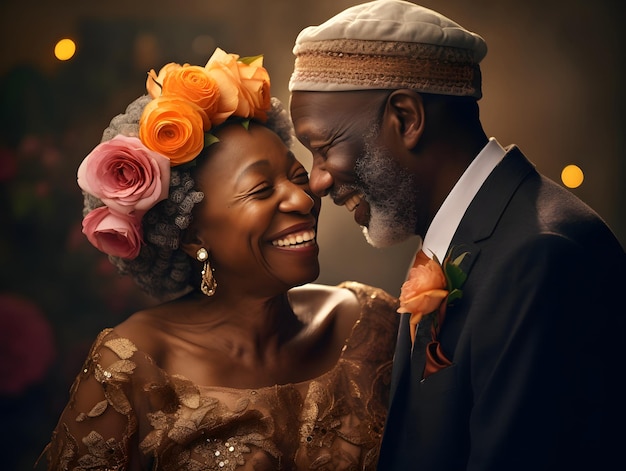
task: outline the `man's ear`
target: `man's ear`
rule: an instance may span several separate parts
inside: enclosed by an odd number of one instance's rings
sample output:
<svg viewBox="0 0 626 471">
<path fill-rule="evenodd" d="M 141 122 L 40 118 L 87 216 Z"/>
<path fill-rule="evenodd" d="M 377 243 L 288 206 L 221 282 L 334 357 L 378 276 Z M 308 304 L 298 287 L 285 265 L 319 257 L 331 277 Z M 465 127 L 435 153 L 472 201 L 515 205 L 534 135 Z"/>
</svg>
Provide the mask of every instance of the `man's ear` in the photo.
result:
<svg viewBox="0 0 626 471">
<path fill-rule="evenodd" d="M 408 89 L 400 89 L 393 92 L 388 96 L 385 114 L 385 118 L 402 140 L 406 149 L 412 150 L 417 144 L 424 132 L 425 120 L 425 113 L 423 101 L 420 94 Z"/>
</svg>

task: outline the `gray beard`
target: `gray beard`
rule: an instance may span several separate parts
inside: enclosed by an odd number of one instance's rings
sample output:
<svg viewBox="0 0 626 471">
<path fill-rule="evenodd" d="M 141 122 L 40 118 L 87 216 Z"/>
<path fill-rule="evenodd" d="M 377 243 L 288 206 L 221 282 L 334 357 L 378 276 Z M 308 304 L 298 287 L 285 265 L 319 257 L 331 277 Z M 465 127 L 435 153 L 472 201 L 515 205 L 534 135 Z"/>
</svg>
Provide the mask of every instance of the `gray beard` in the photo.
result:
<svg viewBox="0 0 626 471">
<path fill-rule="evenodd" d="M 402 242 L 415 235 L 415 229 L 417 220 L 416 211 L 417 199 L 413 176 L 405 169 L 399 166 L 387 150 L 370 144 L 373 140 L 370 135 L 367 141 L 364 155 L 356 163 L 356 174 L 359 181 L 359 186 L 370 206 L 370 219 L 368 227 L 363 227 L 363 233 L 368 243 L 376 248 L 388 247 Z"/>
</svg>

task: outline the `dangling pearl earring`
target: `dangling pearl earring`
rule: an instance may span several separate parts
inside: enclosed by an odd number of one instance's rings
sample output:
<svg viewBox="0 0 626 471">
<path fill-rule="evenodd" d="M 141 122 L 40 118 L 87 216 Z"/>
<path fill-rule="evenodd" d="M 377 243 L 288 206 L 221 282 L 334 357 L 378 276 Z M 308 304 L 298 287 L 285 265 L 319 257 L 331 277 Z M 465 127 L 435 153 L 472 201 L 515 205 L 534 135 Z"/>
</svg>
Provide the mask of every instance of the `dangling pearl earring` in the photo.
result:
<svg viewBox="0 0 626 471">
<path fill-rule="evenodd" d="M 202 271 L 202 278 L 200 287 L 202 292 L 207 296 L 213 296 L 217 287 L 217 283 L 213 275 L 213 270 L 210 265 L 209 260 L 208 253 L 205 248 L 200 248 L 197 252 L 196 256 L 197 260 L 204 263 Z"/>
</svg>

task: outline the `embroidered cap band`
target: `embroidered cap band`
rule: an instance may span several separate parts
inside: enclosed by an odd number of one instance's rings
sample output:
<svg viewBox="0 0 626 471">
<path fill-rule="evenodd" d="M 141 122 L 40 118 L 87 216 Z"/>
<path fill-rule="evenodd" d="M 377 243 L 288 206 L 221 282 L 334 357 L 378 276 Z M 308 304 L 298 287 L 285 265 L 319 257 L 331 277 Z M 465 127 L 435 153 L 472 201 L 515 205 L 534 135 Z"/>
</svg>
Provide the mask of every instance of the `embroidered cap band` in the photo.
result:
<svg viewBox="0 0 626 471">
<path fill-rule="evenodd" d="M 487 48 L 482 38 L 436 12 L 406 1 L 396 0 L 377 0 L 349 8 L 321 25 L 305 28 L 299 35 L 293 50 L 296 57 L 294 70 L 289 83 L 289 91 L 337 91 L 375 89 L 411 88 L 421 92 L 481 98 L 481 78 L 479 64 L 486 54 Z"/>
</svg>

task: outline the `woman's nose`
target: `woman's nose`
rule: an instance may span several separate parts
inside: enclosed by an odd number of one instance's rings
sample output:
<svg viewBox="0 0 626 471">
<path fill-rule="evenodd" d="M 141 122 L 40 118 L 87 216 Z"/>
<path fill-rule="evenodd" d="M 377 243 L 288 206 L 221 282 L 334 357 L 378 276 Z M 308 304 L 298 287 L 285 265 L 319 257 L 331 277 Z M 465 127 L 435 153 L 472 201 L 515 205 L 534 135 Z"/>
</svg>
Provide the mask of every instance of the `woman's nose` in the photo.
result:
<svg viewBox="0 0 626 471">
<path fill-rule="evenodd" d="M 285 212 L 297 212 L 303 214 L 310 214 L 315 206 L 315 198 L 306 191 L 307 189 L 300 185 L 293 184 L 286 187 L 285 191 L 285 195 L 280 204 L 280 209 Z"/>
</svg>

